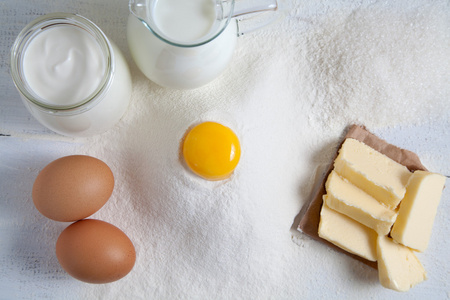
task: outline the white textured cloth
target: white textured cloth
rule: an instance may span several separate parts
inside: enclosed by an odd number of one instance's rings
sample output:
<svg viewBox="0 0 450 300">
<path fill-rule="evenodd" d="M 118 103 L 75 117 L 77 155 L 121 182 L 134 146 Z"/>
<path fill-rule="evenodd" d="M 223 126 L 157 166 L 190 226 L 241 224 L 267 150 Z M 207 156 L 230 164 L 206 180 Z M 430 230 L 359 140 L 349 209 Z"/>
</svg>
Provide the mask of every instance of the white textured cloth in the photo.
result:
<svg viewBox="0 0 450 300">
<path fill-rule="evenodd" d="M 0 135 L 0 154 L 0 299 L 293 299 L 342 298 L 446 298 L 450 290 L 448 250 L 450 191 L 446 189 L 437 215 L 429 249 L 419 256 L 430 278 L 406 294 L 400 294 L 380 287 L 376 271 L 326 247 L 291 229 L 302 206 L 307 200 L 316 181 L 316 170 L 328 164 L 346 126 L 354 122 L 362 124 L 392 143 L 416 152 L 430 171 L 450 175 L 450 80 L 450 7 L 447 1 L 292 1 L 292 8 L 283 21 L 239 38 L 232 64 L 217 80 L 197 90 L 179 91 L 158 87 L 143 76 L 132 61 L 126 44 L 127 1 L 17 1 L 7 0 L 0 3 L 0 100 Z M 92 138 L 70 139 L 51 133 L 36 122 L 24 108 L 9 76 L 9 49 L 19 31 L 36 16 L 54 11 L 75 12 L 93 20 L 126 55 L 133 77 L 132 103 L 126 115 L 118 125 L 106 133 Z M 109 202 L 92 217 L 111 222 L 128 234 L 138 251 L 134 270 L 122 280 L 106 285 L 85 284 L 72 278 L 61 269 L 54 253 L 54 245 L 59 234 L 68 224 L 53 222 L 40 215 L 31 202 L 31 186 L 39 170 L 55 158 L 71 154 L 88 154 L 104 160 L 113 170 L 117 185 Z M 222 182 L 207 182 L 186 172 L 179 156 L 180 141 L 189 126 L 204 119 L 231 124 L 242 143 L 242 158 L 232 179 Z"/>
</svg>

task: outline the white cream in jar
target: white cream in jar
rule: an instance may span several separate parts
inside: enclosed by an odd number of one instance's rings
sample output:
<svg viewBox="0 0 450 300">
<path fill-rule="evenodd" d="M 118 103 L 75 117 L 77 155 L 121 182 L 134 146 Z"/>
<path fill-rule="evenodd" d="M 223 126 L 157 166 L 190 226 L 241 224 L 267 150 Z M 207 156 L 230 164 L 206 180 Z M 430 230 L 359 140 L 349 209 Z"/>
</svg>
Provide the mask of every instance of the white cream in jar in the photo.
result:
<svg viewBox="0 0 450 300">
<path fill-rule="evenodd" d="M 37 120 L 45 126 L 58 133 L 69 136 L 88 136 L 104 132 L 116 124 L 123 115 L 128 106 L 131 94 L 131 79 L 126 62 L 118 48 L 112 43 L 107 38 L 97 26 L 88 20 L 78 15 L 62 13 L 54 13 L 38 18 L 27 26 L 18 36 L 12 50 L 12 56 L 11 71 L 13 79 L 25 105 Z"/>
<path fill-rule="evenodd" d="M 23 68 L 25 79 L 28 83 L 30 87 L 35 93 L 49 104 L 62 105 L 73 105 L 90 96 L 97 88 L 100 85 L 106 71 L 106 59 L 103 55 L 102 49 L 91 35 L 85 31 L 75 26 L 58 26 L 44 31 L 31 40 L 24 53 Z"/>
</svg>

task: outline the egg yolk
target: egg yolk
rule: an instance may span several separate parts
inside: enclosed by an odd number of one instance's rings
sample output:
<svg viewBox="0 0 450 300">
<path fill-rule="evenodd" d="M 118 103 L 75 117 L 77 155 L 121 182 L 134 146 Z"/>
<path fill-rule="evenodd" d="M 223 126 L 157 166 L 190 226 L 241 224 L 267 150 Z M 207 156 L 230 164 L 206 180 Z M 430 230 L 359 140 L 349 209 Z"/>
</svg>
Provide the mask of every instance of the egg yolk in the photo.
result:
<svg viewBox="0 0 450 300">
<path fill-rule="evenodd" d="M 196 174 L 208 180 L 222 180 L 227 178 L 232 174 L 238 163 L 240 158 L 240 144 L 238 139 L 234 132 L 229 128 L 218 123 L 214 122 L 204 122 L 191 129 L 186 136 L 183 145 L 183 156 L 189 168 Z"/>
</svg>

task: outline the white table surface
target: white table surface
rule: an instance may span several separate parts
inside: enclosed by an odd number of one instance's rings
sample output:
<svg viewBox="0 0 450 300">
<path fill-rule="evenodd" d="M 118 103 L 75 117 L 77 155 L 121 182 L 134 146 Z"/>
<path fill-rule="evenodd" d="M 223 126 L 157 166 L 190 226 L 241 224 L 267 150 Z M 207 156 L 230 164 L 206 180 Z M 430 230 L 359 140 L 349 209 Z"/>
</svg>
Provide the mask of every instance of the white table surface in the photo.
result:
<svg viewBox="0 0 450 300">
<path fill-rule="evenodd" d="M 60 267 L 54 258 L 53 247 L 54 240 L 65 225 L 45 222 L 32 205 L 30 191 L 35 177 L 44 163 L 65 155 L 71 154 L 78 140 L 58 136 L 41 126 L 28 112 L 23 105 L 9 75 L 9 49 L 20 30 L 38 15 L 55 11 L 76 12 L 92 20 L 103 29 L 110 38 L 116 42 L 132 65 L 125 39 L 125 27 L 127 15 L 127 0 L 67 1 L 3 0 L 0 4 L 0 277 L 0 299 L 61 299 L 62 296 L 77 299 L 82 289 L 88 289 L 87 285 L 70 278 Z M 333 298 L 426 299 L 450 299 L 450 245 L 448 241 L 450 234 L 450 189 L 445 188 L 429 249 L 420 258 L 428 271 L 429 279 L 406 294 L 397 293 L 375 286 L 376 274 L 355 263 L 344 265 L 335 262 L 343 258 L 338 254 L 325 250 L 317 242 L 293 233 L 299 240 L 304 252 L 299 251 L 299 256 L 316 250 L 330 254 L 324 260 L 313 257 L 317 262 L 307 265 L 311 277 L 297 283 L 300 288 L 291 293 L 288 298 Z M 448 110 L 437 122 L 431 115 L 429 121 L 417 126 L 404 125 L 386 128 L 375 128 L 375 133 L 396 145 L 417 152 L 424 163 L 430 170 L 450 176 L 450 114 Z M 338 278 L 345 270 L 335 273 L 324 264 L 331 264 L 337 268 L 355 268 L 362 272 L 366 271 L 370 274 L 362 281 L 350 274 L 348 279 Z M 129 295 L 129 299 L 143 297 L 141 293 Z M 315 282 L 320 282 L 313 291 L 307 289 Z M 366 291 L 365 280 L 371 281 L 370 289 Z M 142 75 L 133 67 L 134 78 Z M 165 296 L 148 290 L 147 295 Z M 294 1 L 295 9 L 299 9 L 301 1 Z M 357 6 L 356 1 L 347 1 L 349 6 Z M 328 6 L 341 1 L 328 1 Z M 30 236 L 40 236 L 38 242 Z M 320 12 L 309 11 L 310 16 Z M 307 293 L 295 292 L 304 289 Z M 275 293 L 271 298 L 279 299 Z M 292 277 L 301 276 L 292 273 Z M 299 265 L 299 272 L 304 267 Z M 227 299 L 226 295 L 218 296 Z M 114 298 L 113 294 L 106 298 Z M 184 295 L 189 299 L 191 295 Z"/>
</svg>

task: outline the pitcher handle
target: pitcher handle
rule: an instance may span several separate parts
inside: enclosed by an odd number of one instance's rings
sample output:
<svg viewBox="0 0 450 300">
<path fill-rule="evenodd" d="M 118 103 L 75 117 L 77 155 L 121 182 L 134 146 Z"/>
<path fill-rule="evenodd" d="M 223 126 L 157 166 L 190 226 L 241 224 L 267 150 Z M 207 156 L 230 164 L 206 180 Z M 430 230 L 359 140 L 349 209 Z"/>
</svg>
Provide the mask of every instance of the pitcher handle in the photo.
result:
<svg viewBox="0 0 450 300">
<path fill-rule="evenodd" d="M 232 17 L 236 19 L 238 24 L 238 37 L 257 30 L 281 19 L 284 15 L 288 8 L 286 1 L 280 0 L 236 0 Z"/>
</svg>

